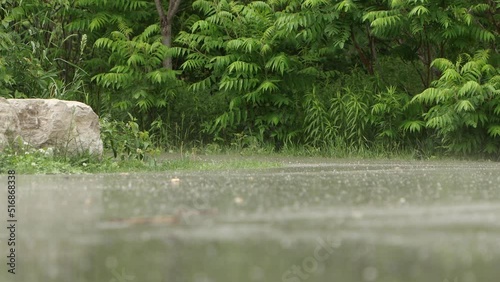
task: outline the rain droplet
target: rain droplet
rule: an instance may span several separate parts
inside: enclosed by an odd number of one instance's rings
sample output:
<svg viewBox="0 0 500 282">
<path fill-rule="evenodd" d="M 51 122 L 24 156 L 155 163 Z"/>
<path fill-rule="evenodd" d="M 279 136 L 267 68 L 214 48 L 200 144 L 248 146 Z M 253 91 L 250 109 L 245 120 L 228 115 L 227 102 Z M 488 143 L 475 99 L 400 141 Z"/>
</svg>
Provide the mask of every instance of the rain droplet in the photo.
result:
<svg viewBox="0 0 500 282">
<path fill-rule="evenodd" d="M 175 185 L 179 184 L 180 180 L 179 178 L 175 177 L 170 180 L 170 182 L 174 185 Z"/>
<path fill-rule="evenodd" d="M 118 262 L 116 258 L 117 257 L 111 256 L 110 256 L 106 258 L 105 263 L 106 267 L 112 269 L 116 268 L 118 264 Z"/>
<path fill-rule="evenodd" d="M 371 267 L 366 267 L 363 271 L 363 277 L 364 281 L 373 281 L 377 279 L 378 275 L 378 270 L 374 267 L 369 266 Z"/>
</svg>

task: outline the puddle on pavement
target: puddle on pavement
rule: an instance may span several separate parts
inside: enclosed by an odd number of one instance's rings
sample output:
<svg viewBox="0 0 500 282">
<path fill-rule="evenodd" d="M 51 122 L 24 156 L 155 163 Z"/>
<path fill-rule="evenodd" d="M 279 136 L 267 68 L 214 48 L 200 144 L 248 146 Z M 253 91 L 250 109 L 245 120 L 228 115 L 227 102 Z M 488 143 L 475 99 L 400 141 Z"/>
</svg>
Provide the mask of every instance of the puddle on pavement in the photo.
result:
<svg viewBox="0 0 500 282">
<path fill-rule="evenodd" d="M 4 262 L 0 281 L 53 282 L 194 281 L 198 282 L 269 281 L 297 282 L 302 281 L 385 281 L 414 281 L 471 282 L 496 281 L 500 274 L 500 175 L 500 163 L 477 162 L 329 161 L 325 159 L 301 162 L 296 159 L 280 168 L 259 170 L 203 171 L 130 174 L 18 176 L 18 275 L 7 274 Z M 3 262 L 7 253 L 6 232 L 0 232 Z M 6 189 L 1 189 L 0 199 L 7 199 Z M 1 222 L 6 222 L 6 211 L 0 214 Z M 6 175 L 0 178 L 6 184 Z"/>
</svg>

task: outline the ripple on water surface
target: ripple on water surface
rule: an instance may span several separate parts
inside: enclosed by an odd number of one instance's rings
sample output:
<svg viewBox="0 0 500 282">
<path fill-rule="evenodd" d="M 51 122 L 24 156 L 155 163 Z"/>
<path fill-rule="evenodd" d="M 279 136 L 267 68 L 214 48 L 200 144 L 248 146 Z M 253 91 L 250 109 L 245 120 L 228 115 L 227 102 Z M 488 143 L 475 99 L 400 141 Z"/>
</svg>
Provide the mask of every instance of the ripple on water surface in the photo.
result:
<svg viewBox="0 0 500 282">
<path fill-rule="evenodd" d="M 0 281 L 82 281 L 296 281 L 494 281 L 499 277 L 500 253 L 500 180 L 498 164 L 483 162 L 422 162 L 299 160 L 284 160 L 285 166 L 263 170 L 189 171 L 136 174 L 20 176 L 18 185 L 20 229 L 18 236 L 20 263 L 23 267 L 15 280 L 4 273 L 0 274 Z M 0 196 L 5 199 L 7 193 L 2 189 Z M 5 240 L 5 233 L 1 232 L 0 239 Z"/>
</svg>

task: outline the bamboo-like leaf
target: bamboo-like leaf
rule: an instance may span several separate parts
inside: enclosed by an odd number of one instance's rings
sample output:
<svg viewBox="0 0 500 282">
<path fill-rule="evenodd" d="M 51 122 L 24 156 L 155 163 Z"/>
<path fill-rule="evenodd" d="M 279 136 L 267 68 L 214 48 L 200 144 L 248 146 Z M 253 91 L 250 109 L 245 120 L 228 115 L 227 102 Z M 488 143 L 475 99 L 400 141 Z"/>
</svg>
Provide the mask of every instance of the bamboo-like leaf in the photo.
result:
<svg viewBox="0 0 500 282">
<path fill-rule="evenodd" d="M 93 31 L 96 29 L 98 29 L 104 26 L 108 19 L 108 15 L 109 14 L 105 13 L 100 12 L 102 13 L 97 13 L 91 21 L 89 25 L 90 30 Z"/>
<path fill-rule="evenodd" d="M 253 104 L 257 104 L 263 101 L 262 92 L 258 91 L 253 91 L 248 93 L 243 96 L 246 101 L 248 102 L 252 102 Z"/>
<path fill-rule="evenodd" d="M 236 109 L 241 106 L 242 101 L 241 97 L 236 97 L 232 99 L 229 104 L 229 110 L 232 111 Z"/>
<path fill-rule="evenodd" d="M 224 77 L 223 77 L 219 85 L 219 90 L 224 90 L 226 91 L 231 90 L 244 91 L 248 91 L 252 89 L 257 86 L 258 80 L 256 79 L 240 78 L 234 79 L 236 78 Z"/>
<path fill-rule="evenodd" d="M 111 72 L 109 73 L 99 74 L 93 77 L 92 80 L 94 80 L 100 85 L 104 87 L 110 87 L 116 89 L 124 88 L 125 87 L 129 85 L 131 81 L 133 76 L 131 74 L 127 73 L 117 73 Z"/>
<path fill-rule="evenodd" d="M 255 9 L 258 9 L 262 11 L 271 11 L 271 9 L 272 9 L 270 5 L 264 1 L 251 1 L 249 4 L 249 6 Z"/>
<path fill-rule="evenodd" d="M 479 28 L 480 27 L 471 26 L 470 29 L 470 33 L 478 40 L 484 42 L 490 42 L 495 41 L 497 37 L 491 32 L 490 31 Z"/>
<path fill-rule="evenodd" d="M 257 90 L 257 91 L 268 92 L 273 92 L 279 90 L 279 88 L 275 83 L 279 82 L 279 80 L 264 80 L 259 86 Z"/>
<path fill-rule="evenodd" d="M 210 89 L 212 85 L 212 81 L 211 76 L 200 81 L 194 83 L 189 86 L 190 90 L 196 92 L 208 90 Z"/>
<path fill-rule="evenodd" d="M 455 67 L 455 65 L 450 60 L 443 58 L 437 58 L 439 59 L 435 59 L 432 63 L 431 66 L 436 68 L 443 72 L 444 71 L 448 69 L 454 69 Z"/>
<path fill-rule="evenodd" d="M 448 113 L 448 114 L 441 115 L 433 117 L 427 120 L 426 125 L 426 127 L 433 128 L 440 128 L 442 129 L 449 128 L 452 123 L 452 118 L 451 114 Z"/>
<path fill-rule="evenodd" d="M 429 14 L 429 10 L 425 7 L 421 5 L 417 6 L 415 6 L 408 14 L 408 16 L 412 17 L 416 15 L 416 16 L 420 17 L 425 14 Z"/>
<path fill-rule="evenodd" d="M 144 41 L 146 41 L 154 35 L 156 35 L 160 32 L 160 28 L 158 24 L 154 24 L 145 28 L 143 32 L 137 37 L 137 40 Z"/>
<path fill-rule="evenodd" d="M 488 127 L 488 135 L 492 137 L 500 137 L 500 125 L 492 125 Z"/>
<path fill-rule="evenodd" d="M 483 93 L 481 86 L 475 81 L 469 81 L 463 85 L 458 92 L 458 95 L 461 97 L 467 96 L 468 93 L 469 95 L 468 96 L 477 95 L 482 95 Z"/>
<path fill-rule="evenodd" d="M 434 88 L 430 87 L 432 88 L 428 88 L 421 93 L 416 95 L 412 100 L 413 101 L 419 101 L 428 104 L 434 103 L 437 101 L 439 101 L 439 97 L 441 96 L 441 90 L 439 89 Z"/>
<path fill-rule="evenodd" d="M 273 25 L 271 26 L 270 26 L 264 31 L 262 35 L 262 39 L 260 40 L 267 41 L 268 41 L 272 40 L 275 35 L 276 31 L 276 27 L 277 26 Z"/>
<path fill-rule="evenodd" d="M 278 125 L 278 124 L 280 121 L 281 120 L 280 115 L 279 115 L 275 113 L 274 113 L 270 115 L 269 119 L 271 123 L 275 126 Z"/>
<path fill-rule="evenodd" d="M 158 69 L 153 71 L 146 74 L 146 78 L 150 81 L 155 84 L 161 84 L 163 83 L 175 81 L 176 77 L 176 72 L 177 71 L 164 69 L 162 68 L 163 69 Z"/>
<path fill-rule="evenodd" d="M 384 103 L 378 103 L 374 105 L 373 106 L 371 111 L 372 115 L 377 115 L 381 114 L 386 113 L 386 112 L 388 108 L 386 104 Z"/>
<path fill-rule="evenodd" d="M 260 68 L 257 64 L 253 63 L 249 63 L 241 61 L 235 61 L 230 64 L 227 69 L 228 69 L 229 73 L 234 73 L 243 74 L 247 76 L 250 75 L 254 76 L 253 75 L 257 74 L 258 71 L 259 73 Z"/>
<path fill-rule="evenodd" d="M 133 53 L 129 58 L 127 61 L 127 65 L 129 66 L 133 65 L 134 66 L 143 65 L 145 64 L 145 60 L 143 56 L 139 54 L 135 53 Z"/>
<path fill-rule="evenodd" d="M 388 129 L 384 130 L 380 133 L 377 136 L 377 137 L 382 138 L 395 138 L 397 136 L 397 132 L 393 129 Z"/>
<path fill-rule="evenodd" d="M 306 0 L 302 2 L 302 8 L 309 8 L 316 7 L 322 5 L 326 5 L 330 3 L 330 1 L 326 0 Z"/>
<path fill-rule="evenodd" d="M 171 55 L 175 57 L 182 57 L 187 55 L 188 53 L 189 55 L 189 49 L 180 47 L 173 47 L 171 48 L 170 48 L 172 52 Z M 153 49 L 155 44 L 156 43 L 164 45 L 158 42 L 155 42 L 151 45 Z"/>
<path fill-rule="evenodd" d="M 272 52 L 272 49 L 270 45 L 268 44 L 263 44 L 260 51 L 260 54 L 263 55 L 263 56 Z"/>
<path fill-rule="evenodd" d="M 243 44 L 243 40 L 239 38 L 238 39 L 234 39 L 227 42 L 226 44 L 226 48 L 230 50 L 237 50 L 241 48 L 242 48 Z"/>
<path fill-rule="evenodd" d="M 480 76 L 481 69 L 481 65 L 482 65 L 480 62 L 473 60 L 464 64 L 460 70 L 461 74 L 466 74 L 464 73 L 472 72 L 476 74 L 476 76 Z"/>
<path fill-rule="evenodd" d="M 219 56 L 215 56 L 212 58 L 211 58 L 209 62 L 212 63 L 213 63 L 213 68 L 217 70 L 225 70 L 235 59 L 236 61 L 236 56 L 232 54 L 227 54 L 229 55 Z"/>
<path fill-rule="evenodd" d="M 449 68 L 444 71 L 440 79 L 441 81 L 445 82 L 458 83 L 462 77 L 459 72 L 458 72 L 454 69 Z"/>
<path fill-rule="evenodd" d="M 471 102 L 467 100 L 460 100 L 456 103 L 455 107 L 455 111 L 458 112 L 463 112 L 474 111 L 475 109 Z"/>
<path fill-rule="evenodd" d="M 399 8 L 405 5 L 406 4 L 405 2 L 407 1 L 401 0 L 390 0 L 390 7 L 394 9 L 397 8 Z"/>
<path fill-rule="evenodd" d="M 496 143 L 492 142 L 487 142 L 487 144 L 485 146 L 484 152 L 491 154 L 498 153 L 499 149 Z"/>
<path fill-rule="evenodd" d="M 124 41 L 128 41 L 128 40 L 127 36 L 120 31 L 112 31 L 111 34 L 112 39 L 116 41 L 122 40 Z"/>
<path fill-rule="evenodd" d="M 191 70 L 199 69 L 205 65 L 204 61 L 195 59 L 188 59 L 190 60 L 186 60 L 181 66 L 182 69 Z"/>
<path fill-rule="evenodd" d="M 213 1 L 203 0 L 197 0 L 192 3 L 193 8 L 201 10 L 207 16 L 215 13 L 216 11 L 215 7 L 214 6 L 215 3 Z"/>
<path fill-rule="evenodd" d="M 198 31 L 203 31 L 209 29 L 210 23 L 205 20 L 199 20 L 193 24 L 191 28 L 191 32 L 194 33 Z"/>
<path fill-rule="evenodd" d="M 425 126 L 425 122 L 420 120 L 411 120 L 409 121 L 405 121 L 401 126 L 401 127 L 404 131 L 408 131 L 411 133 L 419 133 Z"/>
<path fill-rule="evenodd" d="M 371 26 L 374 28 L 380 28 L 385 29 L 383 28 L 393 27 L 400 23 L 401 17 L 398 15 L 391 15 L 393 16 L 389 16 L 378 18 L 377 18 L 371 22 Z"/>
<path fill-rule="evenodd" d="M 280 54 L 268 60 L 266 64 L 266 68 L 275 71 L 279 72 L 282 75 L 288 70 L 289 66 L 289 60 L 287 56 L 283 53 L 280 53 Z"/>
<path fill-rule="evenodd" d="M 292 102 L 292 100 L 288 97 L 279 93 L 275 93 L 269 97 L 269 99 L 272 103 L 274 105 L 278 107 L 281 107 L 285 105 L 290 105 Z"/>
<path fill-rule="evenodd" d="M 341 11 L 348 12 L 357 8 L 357 6 L 354 1 L 350 0 L 342 0 L 337 4 L 335 5 L 335 9 L 339 11 Z"/>
<path fill-rule="evenodd" d="M 102 37 L 104 38 L 100 38 L 95 41 L 94 46 L 98 48 L 109 48 L 113 45 L 114 41 L 108 38 Z"/>
</svg>

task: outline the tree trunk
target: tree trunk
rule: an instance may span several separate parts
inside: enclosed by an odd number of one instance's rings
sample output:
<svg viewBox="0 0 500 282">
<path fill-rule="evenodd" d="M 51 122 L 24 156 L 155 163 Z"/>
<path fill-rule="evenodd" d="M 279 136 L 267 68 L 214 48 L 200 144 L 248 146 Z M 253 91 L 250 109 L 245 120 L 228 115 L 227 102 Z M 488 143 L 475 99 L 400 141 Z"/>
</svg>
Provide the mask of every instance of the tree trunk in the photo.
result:
<svg viewBox="0 0 500 282">
<path fill-rule="evenodd" d="M 374 73 L 373 63 L 371 58 L 367 57 L 366 55 L 356 40 L 353 27 L 351 27 L 351 39 L 355 48 L 357 51 L 361 61 L 363 65 L 366 69 L 368 72 L 368 74 L 373 75 Z"/>
<path fill-rule="evenodd" d="M 371 58 L 371 65 L 372 73 L 375 73 L 375 69 L 377 65 L 377 59 L 378 55 L 377 54 L 377 50 L 375 44 L 375 38 L 371 33 L 370 25 L 367 22 L 366 24 L 366 30 L 370 48 L 371 55 L 370 60 Z"/>
<path fill-rule="evenodd" d="M 160 24 L 162 37 L 162 43 L 169 48 L 172 47 L 172 29 L 173 19 L 179 8 L 180 4 L 182 0 L 170 0 L 168 10 L 166 14 L 162 5 L 161 0 L 155 0 L 155 3 L 160 20 Z M 172 70 L 172 58 L 168 55 L 163 62 L 163 66 L 167 69 Z"/>
</svg>

